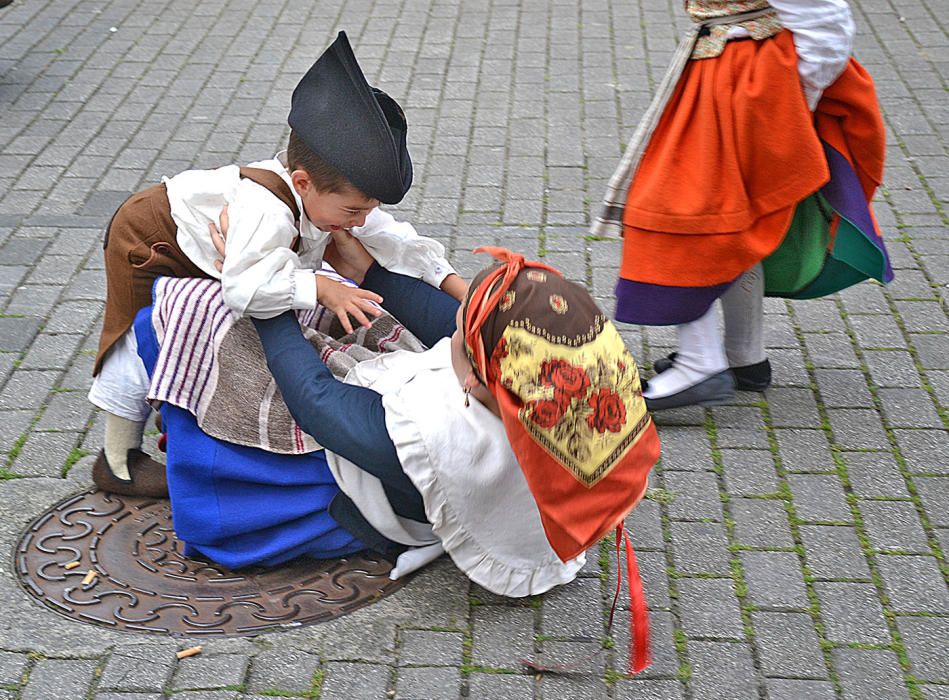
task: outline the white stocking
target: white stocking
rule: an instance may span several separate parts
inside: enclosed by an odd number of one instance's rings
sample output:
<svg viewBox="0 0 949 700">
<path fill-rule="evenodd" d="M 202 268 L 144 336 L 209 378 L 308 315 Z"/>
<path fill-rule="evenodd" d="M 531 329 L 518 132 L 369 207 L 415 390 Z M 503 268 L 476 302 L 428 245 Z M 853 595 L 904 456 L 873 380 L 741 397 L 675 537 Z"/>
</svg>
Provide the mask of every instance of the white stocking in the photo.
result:
<svg viewBox="0 0 949 700">
<path fill-rule="evenodd" d="M 126 480 L 130 479 L 127 463 L 127 451 L 141 447 L 145 421 L 134 421 L 112 414 L 106 414 L 104 449 L 106 459 L 111 470 L 118 478 Z"/>
<path fill-rule="evenodd" d="M 763 311 L 764 277 L 760 262 L 741 276 L 721 298 L 725 331 L 725 345 L 728 361 L 731 367 L 741 367 L 756 364 L 763 361 L 766 357 L 763 335 Z"/>
<path fill-rule="evenodd" d="M 713 305 L 704 315 L 694 321 L 676 326 L 678 341 L 677 355 L 671 368 L 649 379 L 648 388 L 644 395 L 651 399 L 661 398 L 675 394 L 727 369 L 728 364 L 718 322 L 717 311 Z"/>
</svg>

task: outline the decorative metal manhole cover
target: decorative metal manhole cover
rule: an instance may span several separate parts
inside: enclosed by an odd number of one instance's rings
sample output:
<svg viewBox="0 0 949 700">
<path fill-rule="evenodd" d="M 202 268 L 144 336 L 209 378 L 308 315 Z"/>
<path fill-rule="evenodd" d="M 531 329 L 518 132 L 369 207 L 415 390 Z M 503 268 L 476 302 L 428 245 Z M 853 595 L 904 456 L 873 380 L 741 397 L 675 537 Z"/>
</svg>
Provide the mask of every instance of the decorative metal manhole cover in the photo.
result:
<svg viewBox="0 0 949 700">
<path fill-rule="evenodd" d="M 54 611 L 74 619 L 115 629 L 161 632 L 194 636 L 255 635 L 263 632 L 326 621 L 371 603 L 402 586 L 403 581 L 389 580 L 390 563 L 366 553 L 332 560 L 301 558 L 272 569 L 254 568 L 231 571 L 215 563 L 183 557 L 182 544 L 173 533 L 169 501 L 117 496 L 92 489 L 62 501 L 33 522 L 22 537 L 15 554 L 17 574 L 26 590 Z"/>
</svg>

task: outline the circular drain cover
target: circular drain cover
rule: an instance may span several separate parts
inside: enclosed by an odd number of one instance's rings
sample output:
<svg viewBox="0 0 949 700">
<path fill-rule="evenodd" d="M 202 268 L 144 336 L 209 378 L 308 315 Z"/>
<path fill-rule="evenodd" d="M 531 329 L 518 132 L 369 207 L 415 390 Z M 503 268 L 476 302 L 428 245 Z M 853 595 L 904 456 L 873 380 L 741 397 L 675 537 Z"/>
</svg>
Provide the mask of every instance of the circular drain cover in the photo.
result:
<svg viewBox="0 0 949 700">
<path fill-rule="evenodd" d="M 329 561 L 303 557 L 271 569 L 255 567 L 232 571 L 214 563 L 184 557 L 172 527 L 169 501 L 113 495 L 93 489 L 62 501 L 33 522 L 22 537 L 15 555 L 17 573 L 24 588 L 54 611 L 77 620 L 117 629 L 214 636 L 255 634 L 329 620 L 367 605 L 402 586 L 403 581 L 389 580 L 390 563 L 367 552 Z"/>
</svg>

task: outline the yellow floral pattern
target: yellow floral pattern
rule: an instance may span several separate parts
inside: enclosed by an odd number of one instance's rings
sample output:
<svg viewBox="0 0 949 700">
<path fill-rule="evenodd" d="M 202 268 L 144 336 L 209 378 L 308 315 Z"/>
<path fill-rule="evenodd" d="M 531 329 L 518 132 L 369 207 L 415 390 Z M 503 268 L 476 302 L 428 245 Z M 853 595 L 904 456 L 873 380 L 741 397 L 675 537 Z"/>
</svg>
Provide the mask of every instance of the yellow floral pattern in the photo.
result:
<svg viewBox="0 0 949 700">
<path fill-rule="evenodd" d="M 493 353 L 491 362 L 503 386 L 523 400 L 518 418 L 537 443 L 587 487 L 591 487 L 608 474 L 622 457 L 637 441 L 650 421 L 643 400 L 637 367 L 614 326 L 607 321 L 590 341 L 579 345 L 558 343 L 530 331 L 529 324 L 508 326 Z"/>
</svg>

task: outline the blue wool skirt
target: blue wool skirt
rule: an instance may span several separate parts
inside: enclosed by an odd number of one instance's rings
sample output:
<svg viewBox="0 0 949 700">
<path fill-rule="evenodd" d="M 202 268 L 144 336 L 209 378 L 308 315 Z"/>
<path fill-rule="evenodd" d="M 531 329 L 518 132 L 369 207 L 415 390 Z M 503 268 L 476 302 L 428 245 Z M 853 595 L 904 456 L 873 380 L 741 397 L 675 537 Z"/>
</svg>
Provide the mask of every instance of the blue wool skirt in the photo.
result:
<svg viewBox="0 0 949 700">
<path fill-rule="evenodd" d="M 335 521 L 329 514 L 329 504 L 340 491 L 328 467 L 324 451 L 301 455 L 281 455 L 216 439 L 202 432 L 191 413 L 170 404 L 161 407 L 163 426 L 167 434 L 167 472 L 174 527 L 177 537 L 184 542 L 186 556 L 203 555 L 231 569 L 254 565 L 272 566 L 303 555 L 318 558 L 335 558 L 364 549 L 364 545 Z M 140 355 L 149 373 L 153 372 L 158 352 L 158 344 L 151 325 L 151 306 L 138 312 L 134 326 Z"/>
</svg>

